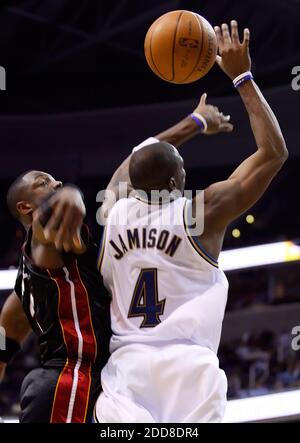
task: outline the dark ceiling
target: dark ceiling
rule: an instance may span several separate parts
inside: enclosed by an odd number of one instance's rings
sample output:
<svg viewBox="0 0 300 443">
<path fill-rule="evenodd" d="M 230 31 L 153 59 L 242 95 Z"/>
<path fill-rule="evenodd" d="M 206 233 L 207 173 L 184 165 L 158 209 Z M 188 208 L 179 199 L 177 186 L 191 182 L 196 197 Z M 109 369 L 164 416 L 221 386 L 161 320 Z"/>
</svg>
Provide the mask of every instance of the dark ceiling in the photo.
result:
<svg viewBox="0 0 300 443">
<path fill-rule="evenodd" d="M 1 113 L 30 113 L 68 111 L 114 107 L 189 99 L 199 94 L 199 89 L 206 90 L 213 96 L 228 95 L 232 90 L 229 80 L 215 67 L 202 81 L 189 85 L 172 85 L 156 77 L 148 67 L 144 58 L 143 49 L 144 36 L 151 23 L 163 13 L 176 9 L 192 10 L 204 16 L 214 25 L 237 18 L 241 27 L 249 27 L 251 31 L 251 49 L 254 75 L 265 88 L 290 83 L 292 66 L 300 64 L 300 0 L 250 0 L 246 1 L 236 0 L 184 0 L 38 0 L 2 1 L 0 8 L 0 66 L 5 67 L 7 74 L 7 91 L 1 94 L 0 107 Z"/>
</svg>

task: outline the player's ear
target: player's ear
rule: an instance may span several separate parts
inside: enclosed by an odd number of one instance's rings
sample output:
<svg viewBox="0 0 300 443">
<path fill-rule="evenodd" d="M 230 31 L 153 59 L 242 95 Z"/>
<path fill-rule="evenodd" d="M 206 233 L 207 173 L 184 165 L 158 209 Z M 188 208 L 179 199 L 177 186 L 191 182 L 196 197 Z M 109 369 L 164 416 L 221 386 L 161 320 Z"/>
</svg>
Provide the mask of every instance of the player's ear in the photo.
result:
<svg viewBox="0 0 300 443">
<path fill-rule="evenodd" d="M 178 188 L 177 187 L 176 181 L 174 177 L 171 177 L 169 181 L 169 187 L 170 191 L 172 191 Z"/>
<path fill-rule="evenodd" d="M 33 210 L 32 206 L 28 202 L 24 201 L 19 201 L 21 202 L 17 202 L 16 207 L 17 210 L 20 215 L 29 215 L 31 214 Z"/>
</svg>

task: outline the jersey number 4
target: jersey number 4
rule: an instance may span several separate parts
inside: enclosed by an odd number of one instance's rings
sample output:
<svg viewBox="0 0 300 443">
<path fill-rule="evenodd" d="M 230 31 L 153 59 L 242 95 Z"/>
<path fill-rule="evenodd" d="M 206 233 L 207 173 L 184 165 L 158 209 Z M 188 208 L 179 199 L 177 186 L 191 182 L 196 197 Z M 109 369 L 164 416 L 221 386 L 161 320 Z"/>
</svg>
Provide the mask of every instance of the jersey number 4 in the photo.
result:
<svg viewBox="0 0 300 443">
<path fill-rule="evenodd" d="M 148 327 L 154 327 L 161 322 L 159 317 L 164 314 L 165 300 L 158 301 L 157 274 L 157 269 L 152 268 L 150 269 L 142 269 L 140 273 L 136 284 L 131 303 L 128 314 L 128 318 L 141 316 L 144 317 L 143 321 L 140 326 L 141 328 Z"/>
</svg>

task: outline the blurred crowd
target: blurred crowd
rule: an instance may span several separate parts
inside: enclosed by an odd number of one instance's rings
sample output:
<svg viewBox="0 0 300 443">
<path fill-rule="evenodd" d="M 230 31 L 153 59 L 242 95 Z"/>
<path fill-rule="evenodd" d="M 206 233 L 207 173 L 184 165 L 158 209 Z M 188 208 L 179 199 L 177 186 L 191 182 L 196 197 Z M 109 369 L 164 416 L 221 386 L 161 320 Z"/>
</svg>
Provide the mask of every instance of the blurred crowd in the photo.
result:
<svg viewBox="0 0 300 443">
<path fill-rule="evenodd" d="M 22 382 L 27 373 L 40 365 L 38 353 L 38 346 L 35 338 L 32 334 L 27 340 L 22 347 L 22 349 L 16 356 L 12 362 L 8 365 L 5 377 L 0 386 L 0 416 L 18 416 L 20 411 L 19 396 Z"/>
<path fill-rule="evenodd" d="M 234 310 L 250 308 L 255 308 L 260 305 L 274 305 L 297 302 L 300 302 L 300 282 L 299 261 L 292 263 L 287 263 L 269 267 L 264 267 L 231 273 L 227 273 L 227 277 L 229 281 L 229 294 L 227 306 L 227 310 Z"/>
<path fill-rule="evenodd" d="M 300 388 L 300 352 L 293 350 L 291 344 L 292 338 L 291 333 L 286 331 L 276 334 L 271 331 L 266 330 L 257 335 L 248 333 L 244 333 L 242 337 L 220 346 L 219 353 L 220 365 L 226 372 L 228 379 L 228 399 L 247 397 L 271 393 L 293 388 Z"/>
</svg>

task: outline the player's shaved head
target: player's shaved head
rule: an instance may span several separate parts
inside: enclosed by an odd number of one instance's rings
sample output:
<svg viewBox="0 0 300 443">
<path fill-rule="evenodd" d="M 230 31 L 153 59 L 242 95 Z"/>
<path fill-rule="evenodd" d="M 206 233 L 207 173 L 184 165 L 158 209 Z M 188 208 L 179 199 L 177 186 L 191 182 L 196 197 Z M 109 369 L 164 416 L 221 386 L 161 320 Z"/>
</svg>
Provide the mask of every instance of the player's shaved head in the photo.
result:
<svg viewBox="0 0 300 443">
<path fill-rule="evenodd" d="M 185 178 L 185 172 L 183 168 L 183 161 L 176 148 L 170 144 L 165 142 L 157 142 L 142 148 L 132 154 L 129 167 L 129 173 L 132 185 L 136 189 L 143 190 L 149 193 L 152 190 L 163 190 L 165 189 L 171 191 L 175 189 L 183 191 Z"/>
<path fill-rule="evenodd" d="M 7 204 L 11 214 L 25 225 L 30 224 L 32 219 L 32 213 L 46 196 L 53 192 L 57 189 L 62 186 L 62 183 L 57 181 L 49 174 L 45 172 L 32 170 L 23 173 L 14 180 L 7 193 Z"/>
</svg>

